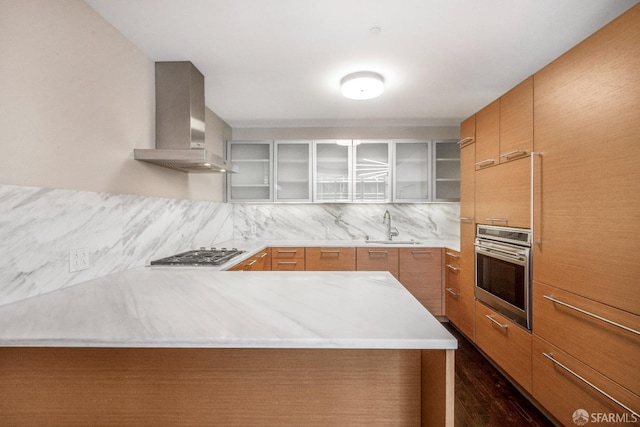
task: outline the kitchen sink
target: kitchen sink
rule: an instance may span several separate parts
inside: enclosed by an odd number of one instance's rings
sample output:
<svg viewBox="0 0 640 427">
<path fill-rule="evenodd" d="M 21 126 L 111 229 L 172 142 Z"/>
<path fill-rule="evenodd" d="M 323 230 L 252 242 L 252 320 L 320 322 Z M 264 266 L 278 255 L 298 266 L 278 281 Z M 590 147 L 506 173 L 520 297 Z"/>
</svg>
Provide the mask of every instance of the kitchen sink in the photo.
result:
<svg viewBox="0 0 640 427">
<path fill-rule="evenodd" d="M 412 240 L 408 241 L 403 241 L 399 240 L 395 241 L 383 240 L 365 240 L 365 243 L 370 244 L 381 244 L 390 245 L 399 244 L 397 245 L 404 244 L 402 245 L 411 244 L 419 244 L 422 242 Z"/>
</svg>

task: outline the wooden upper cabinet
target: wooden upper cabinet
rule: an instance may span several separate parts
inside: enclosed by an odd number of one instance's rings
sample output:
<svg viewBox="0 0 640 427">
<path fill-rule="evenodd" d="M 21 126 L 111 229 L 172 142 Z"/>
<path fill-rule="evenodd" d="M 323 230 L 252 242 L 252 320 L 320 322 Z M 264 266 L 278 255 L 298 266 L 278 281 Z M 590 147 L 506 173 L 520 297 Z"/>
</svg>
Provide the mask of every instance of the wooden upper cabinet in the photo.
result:
<svg viewBox="0 0 640 427">
<path fill-rule="evenodd" d="M 530 158 L 522 158 L 495 167 L 478 170 L 475 174 L 475 205 L 476 223 L 513 227 L 530 228 L 530 201 L 531 197 L 530 186 L 531 177 L 530 170 Z"/>
<path fill-rule="evenodd" d="M 534 239 L 542 244 L 534 246 L 535 267 L 533 273 L 536 280 L 635 314 L 640 314 L 640 188 L 640 53 L 640 5 L 634 7 L 535 74 L 534 111 L 535 151 L 542 154 L 535 164 Z"/>
<path fill-rule="evenodd" d="M 472 143 L 464 146 L 461 150 L 460 155 L 460 177 L 461 181 L 460 186 L 460 221 L 474 221 L 475 213 L 475 144 Z"/>
<path fill-rule="evenodd" d="M 476 133 L 476 129 L 475 114 L 462 122 L 460 126 L 460 141 L 459 143 L 461 148 L 471 143 L 475 142 Z"/>
<path fill-rule="evenodd" d="M 500 163 L 502 163 L 522 157 L 530 154 L 533 148 L 533 76 L 522 82 L 501 97 L 500 102 L 500 122 L 499 131 Z"/>
<path fill-rule="evenodd" d="M 475 116 L 475 121 L 476 141 L 475 145 L 476 169 L 479 169 L 497 164 L 499 163 L 499 157 L 500 149 L 499 145 L 500 139 L 500 98 L 479 111 Z"/>
</svg>

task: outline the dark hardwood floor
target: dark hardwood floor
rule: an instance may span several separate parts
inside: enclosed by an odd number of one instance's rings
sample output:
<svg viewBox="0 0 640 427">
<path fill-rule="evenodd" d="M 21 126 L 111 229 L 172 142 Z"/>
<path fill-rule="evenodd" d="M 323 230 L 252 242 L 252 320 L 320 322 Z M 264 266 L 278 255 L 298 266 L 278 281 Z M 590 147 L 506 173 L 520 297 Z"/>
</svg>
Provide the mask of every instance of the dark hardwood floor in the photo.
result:
<svg viewBox="0 0 640 427">
<path fill-rule="evenodd" d="M 456 352 L 455 365 L 455 427 L 490 427 L 555 426 L 552 422 L 547 418 L 512 385 L 467 339 L 448 323 L 442 323 L 458 340 L 459 347 Z"/>
</svg>

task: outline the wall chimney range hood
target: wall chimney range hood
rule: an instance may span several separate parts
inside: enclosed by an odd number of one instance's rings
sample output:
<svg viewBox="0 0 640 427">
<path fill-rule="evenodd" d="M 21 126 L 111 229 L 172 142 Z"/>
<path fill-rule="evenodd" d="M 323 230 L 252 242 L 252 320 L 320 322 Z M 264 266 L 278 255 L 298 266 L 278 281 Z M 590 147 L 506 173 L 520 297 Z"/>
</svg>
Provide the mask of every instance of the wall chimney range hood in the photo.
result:
<svg viewBox="0 0 640 427">
<path fill-rule="evenodd" d="M 237 168 L 228 161 L 205 149 L 205 115 L 204 92 L 204 77 L 191 62 L 156 62 L 155 67 L 156 105 L 156 149 L 134 149 L 134 159 L 185 172 L 192 173 L 237 172 Z"/>
</svg>

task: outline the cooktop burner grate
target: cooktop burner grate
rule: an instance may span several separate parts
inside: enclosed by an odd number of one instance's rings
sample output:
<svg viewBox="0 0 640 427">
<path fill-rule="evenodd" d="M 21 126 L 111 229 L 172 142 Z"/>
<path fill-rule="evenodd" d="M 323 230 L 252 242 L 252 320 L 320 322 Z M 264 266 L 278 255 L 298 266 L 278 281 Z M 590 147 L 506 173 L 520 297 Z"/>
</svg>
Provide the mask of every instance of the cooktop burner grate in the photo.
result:
<svg viewBox="0 0 640 427">
<path fill-rule="evenodd" d="M 234 248 L 232 249 L 223 248 L 219 249 L 213 248 L 208 249 L 204 248 L 200 248 L 199 250 L 193 250 L 149 262 L 152 265 L 173 265 L 178 266 L 182 265 L 187 266 L 218 266 L 245 252 Z"/>
</svg>

